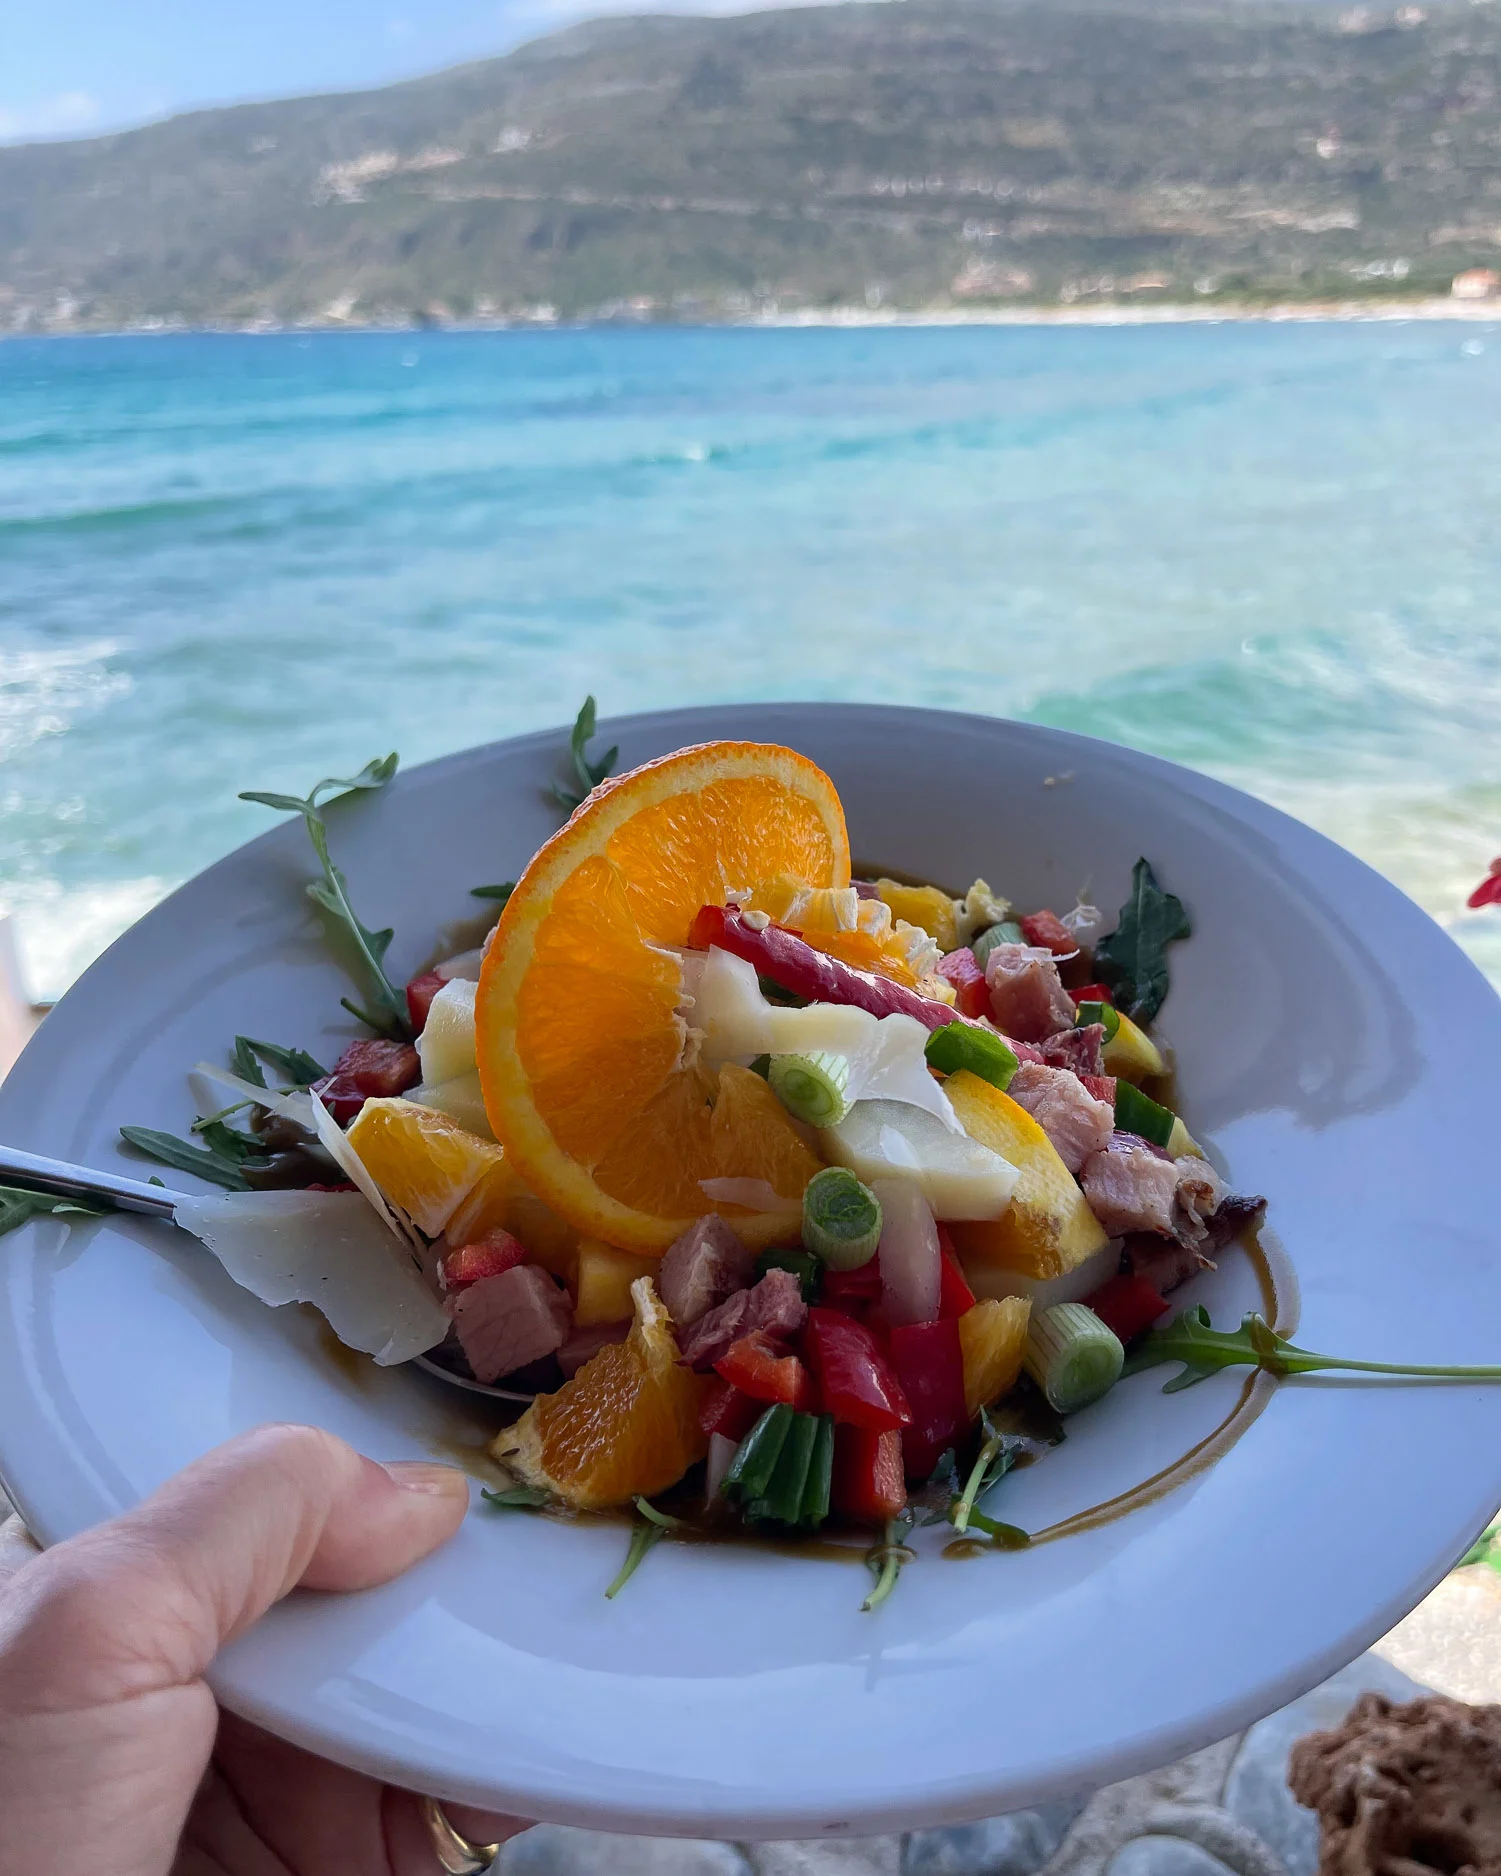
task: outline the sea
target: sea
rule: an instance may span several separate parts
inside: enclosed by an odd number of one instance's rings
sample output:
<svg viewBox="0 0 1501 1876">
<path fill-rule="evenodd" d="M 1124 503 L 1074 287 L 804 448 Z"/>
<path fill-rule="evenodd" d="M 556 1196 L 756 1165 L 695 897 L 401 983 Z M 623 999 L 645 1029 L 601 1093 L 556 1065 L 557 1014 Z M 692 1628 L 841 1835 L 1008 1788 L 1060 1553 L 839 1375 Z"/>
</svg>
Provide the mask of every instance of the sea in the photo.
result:
<svg viewBox="0 0 1501 1876">
<path fill-rule="evenodd" d="M 297 789 L 396 747 L 405 762 L 570 719 L 587 692 L 610 714 L 692 702 L 776 698 L 893 700 L 1027 718 L 1137 745 L 1228 779 L 1316 825 L 1378 866 L 1441 921 L 1501 984 L 1501 912 L 1466 913 L 1463 899 L 1501 848 L 1501 332 L 1480 322 L 375 332 L 21 339 L 0 344 L 0 910 L 9 910 L 30 994 L 55 998 L 106 944 L 172 886 L 266 825 L 240 788 Z"/>
</svg>

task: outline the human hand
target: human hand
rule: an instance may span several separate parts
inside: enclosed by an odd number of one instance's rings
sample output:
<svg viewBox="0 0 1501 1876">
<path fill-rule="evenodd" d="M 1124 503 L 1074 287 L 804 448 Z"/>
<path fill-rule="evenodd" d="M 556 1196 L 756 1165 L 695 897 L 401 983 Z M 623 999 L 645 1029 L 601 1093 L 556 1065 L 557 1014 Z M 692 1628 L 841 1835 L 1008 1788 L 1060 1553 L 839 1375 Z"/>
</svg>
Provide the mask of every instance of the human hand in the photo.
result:
<svg viewBox="0 0 1501 1876">
<path fill-rule="evenodd" d="M 269 1426 L 236 1439 L 188 1467 L 132 1512 L 40 1554 L 15 1519 L 0 1529 L 0 1876 L 76 1876 L 85 1869 L 129 1876 L 436 1876 L 440 1866 L 417 1797 L 317 1758 L 219 1710 L 202 1676 L 218 1650 L 295 1587 L 344 1592 L 390 1581 L 455 1533 L 468 1506 L 468 1483 L 454 1467 L 411 1463 L 380 1466 L 328 1434 L 303 1426 Z M 498 1841 L 527 1827 L 517 1820 L 447 1807 L 457 1828 L 476 1841 Z"/>
</svg>

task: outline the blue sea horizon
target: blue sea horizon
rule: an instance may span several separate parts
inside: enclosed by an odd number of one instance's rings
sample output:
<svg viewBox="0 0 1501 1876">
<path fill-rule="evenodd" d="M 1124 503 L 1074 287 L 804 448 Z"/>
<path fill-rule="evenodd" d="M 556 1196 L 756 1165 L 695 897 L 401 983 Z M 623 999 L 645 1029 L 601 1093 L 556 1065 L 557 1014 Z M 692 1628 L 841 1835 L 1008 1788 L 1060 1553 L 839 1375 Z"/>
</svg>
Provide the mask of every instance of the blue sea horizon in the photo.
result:
<svg viewBox="0 0 1501 1876">
<path fill-rule="evenodd" d="M 569 719 L 588 690 L 606 714 L 698 702 L 801 697 L 913 702 L 1029 718 L 1131 743 L 1222 776 L 1319 826 L 1395 878 L 1501 981 L 1501 916 L 1465 914 L 1462 900 L 1501 845 L 1501 580 L 1501 330 L 1477 322 L 1144 327 L 668 328 L 12 340 L 0 347 L 0 906 L 14 912 L 31 989 L 55 996 L 118 931 L 176 883 L 265 825 L 239 788 L 297 788 L 397 747 L 405 762 Z"/>
</svg>

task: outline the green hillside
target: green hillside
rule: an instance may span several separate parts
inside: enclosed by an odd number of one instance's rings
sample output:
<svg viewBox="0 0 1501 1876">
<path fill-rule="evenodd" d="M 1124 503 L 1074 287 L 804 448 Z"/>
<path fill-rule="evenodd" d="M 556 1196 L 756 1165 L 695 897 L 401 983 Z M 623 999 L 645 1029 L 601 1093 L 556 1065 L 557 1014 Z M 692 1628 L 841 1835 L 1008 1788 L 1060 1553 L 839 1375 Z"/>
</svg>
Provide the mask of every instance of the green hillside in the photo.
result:
<svg viewBox="0 0 1501 1876">
<path fill-rule="evenodd" d="M 1501 258 L 1501 6 L 1468 4 L 1343 12 L 1288 5 L 1151 6 L 1108 0 L 895 0 L 714 19 L 643 17 L 583 25 L 499 58 L 378 91 L 205 111 L 93 141 L 0 148 L 0 330 L 76 329 L 137 323 L 367 322 L 592 314 L 691 318 L 835 304 L 921 306 L 1004 300 L 1295 298 L 1445 291 L 1455 271 Z"/>
</svg>

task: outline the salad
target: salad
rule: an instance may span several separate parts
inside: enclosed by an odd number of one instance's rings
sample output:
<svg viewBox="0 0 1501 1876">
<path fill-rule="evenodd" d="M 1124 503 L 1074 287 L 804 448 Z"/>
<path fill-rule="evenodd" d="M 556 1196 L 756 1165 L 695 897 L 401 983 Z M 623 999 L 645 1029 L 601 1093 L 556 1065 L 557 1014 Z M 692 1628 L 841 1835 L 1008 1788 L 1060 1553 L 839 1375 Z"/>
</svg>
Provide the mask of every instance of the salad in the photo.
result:
<svg viewBox="0 0 1501 1876">
<path fill-rule="evenodd" d="M 846 1531 L 867 1545 L 877 1606 L 912 1555 L 903 1539 L 919 1520 L 1004 1549 L 1029 1540 L 983 1507 L 1001 1477 L 1062 1439 L 1067 1417 L 1101 1400 L 1128 1370 L 1178 1360 L 1177 1388 L 1232 1363 L 1284 1374 L 1318 1366 L 1367 1367 L 1298 1350 L 1253 1315 L 1231 1334 L 1166 1300 L 1262 1219 L 1265 1200 L 1232 1192 L 1177 1114 L 1170 1065 L 1150 1027 L 1169 991 L 1170 948 L 1191 935 L 1184 907 L 1139 859 L 1124 907 L 1016 907 L 980 877 L 963 894 L 905 877 L 853 878 L 844 814 L 832 781 L 799 753 L 729 741 L 689 748 L 610 779 L 615 753 L 591 759 L 592 699 L 574 729 L 571 817 L 514 882 L 472 890 L 499 915 L 402 986 L 384 968 L 392 934 L 362 924 L 330 849 L 323 802 L 388 783 L 395 756 L 300 796 L 248 797 L 303 818 L 322 872 L 307 888 L 359 985 L 345 1006 L 364 1030 L 329 1067 L 298 1047 L 238 1036 L 228 1065 L 198 1064 L 192 1138 L 126 1126 L 133 1148 L 223 1189 L 176 1203 L 176 1218 L 267 1303 L 314 1302 L 343 1341 L 387 1364 L 422 1356 L 464 1381 L 531 1398 L 491 1448 L 509 1483 L 485 1496 L 500 1510 L 632 1513 L 635 1527 L 620 1584 L 662 1536 L 692 1527 L 773 1539 Z"/>
</svg>

